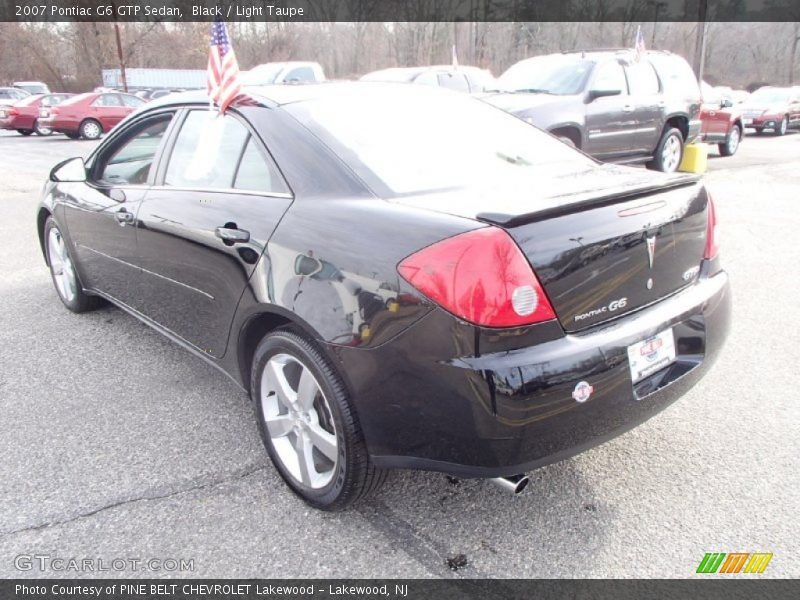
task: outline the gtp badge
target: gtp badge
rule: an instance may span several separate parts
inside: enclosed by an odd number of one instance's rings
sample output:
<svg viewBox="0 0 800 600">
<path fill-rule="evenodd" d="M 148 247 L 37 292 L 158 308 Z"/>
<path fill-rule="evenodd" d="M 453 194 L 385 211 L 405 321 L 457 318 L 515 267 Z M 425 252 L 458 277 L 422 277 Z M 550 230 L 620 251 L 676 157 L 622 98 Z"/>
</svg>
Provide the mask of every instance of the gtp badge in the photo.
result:
<svg viewBox="0 0 800 600">
<path fill-rule="evenodd" d="M 585 381 L 581 381 L 576 385 L 572 394 L 572 398 L 579 403 L 583 403 L 587 401 L 590 397 L 593 392 L 593 387 Z"/>
</svg>

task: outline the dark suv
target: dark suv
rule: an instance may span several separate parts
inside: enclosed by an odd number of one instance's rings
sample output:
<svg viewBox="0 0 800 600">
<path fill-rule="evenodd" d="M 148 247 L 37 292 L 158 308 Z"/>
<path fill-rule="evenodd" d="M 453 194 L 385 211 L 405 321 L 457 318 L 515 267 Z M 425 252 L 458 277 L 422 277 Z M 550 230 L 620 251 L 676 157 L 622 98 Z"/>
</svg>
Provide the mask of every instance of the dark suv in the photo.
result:
<svg viewBox="0 0 800 600">
<path fill-rule="evenodd" d="M 515 64 L 498 79 L 500 91 L 483 99 L 559 137 L 600 160 L 615 162 L 647 162 L 649 167 L 666 172 L 676 171 L 682 159 L 683 146 L 697 138 L 700 132 L 701 91 L 693 71 L 684 59 L 672 53 L 649 51 L 639 58 L 632 50 L 606 50 L 549 55 L 526 59 Z"/>
</svg>

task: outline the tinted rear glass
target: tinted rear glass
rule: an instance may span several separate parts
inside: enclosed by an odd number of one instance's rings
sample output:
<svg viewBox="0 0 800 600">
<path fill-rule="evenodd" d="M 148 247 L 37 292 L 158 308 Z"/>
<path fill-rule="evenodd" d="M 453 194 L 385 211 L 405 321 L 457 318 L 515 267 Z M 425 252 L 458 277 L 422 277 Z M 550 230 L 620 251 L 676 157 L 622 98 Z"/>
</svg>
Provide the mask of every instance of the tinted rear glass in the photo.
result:
<svg viewBox="0 0 800 600">
<path fill-rule="evenodd" d="M 494 183 L 533 186 L 542 175 L 542 167 L 549 168 L 556 164 L 593 165 L 592 160 L 540 130 L 513 116 L 467 95 L 425 86 L 394 87 L 389 91 L 377 88 L 358 88 L 352 94 L 289 104 L 284 107 L 316 134 L 357 172 L 367 171 L 395 194 L 399 194 L 464 187 L 485 187 Z"/>
</svg>

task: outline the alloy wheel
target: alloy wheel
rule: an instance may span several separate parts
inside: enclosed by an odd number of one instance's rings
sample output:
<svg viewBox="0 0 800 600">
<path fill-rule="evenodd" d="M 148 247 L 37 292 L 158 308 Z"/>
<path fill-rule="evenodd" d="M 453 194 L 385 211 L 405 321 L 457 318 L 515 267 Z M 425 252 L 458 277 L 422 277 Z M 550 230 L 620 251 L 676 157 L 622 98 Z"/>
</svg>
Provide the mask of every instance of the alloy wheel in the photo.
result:
<svg viewBox="0 0 800 600">
<path fill-rule="evenodd" d="M 676 170 L 679 164 L 681 156 L 681 143 L 676 136 L 672 135 L 666 141 L 662 153 L 662 163 L 664 172 L 670 173 Z"/>
<path fill-rule="evenodd" d="M 734 154 L 738 147 L 740 139 L 740 133 L 738 127 L 733 127 L 730 134 L 729 138 L 728 147 L 730 154 Z"/>
<path fill-rule="evenodd" d="M 788 118 L 784 117 L 781 122 L 779 128 L 779 134 L 784 136 L 787 131 L 788 127 Z"/>
<path fill-rule="evenodd" d="M 70 303 L 74 300 L 77 292 L 77 280 L 73 264 L 69 256 L 66 246 L 59 230 L 55 227 L 50 229 L 48 237 L 48 256 L 55 284 L 58 292 L 65 302 Z"/>
<path fill-rule="evenodd" d="M 260 399 L 266 430 L 275 453 L 285 469 L 298 484 L 311 489 L 321 489 L 330 483 L 336 472 L 339 453 L 336 431 L 329 404 L 316 378 L 309 368 L 292 355 L 283 353 L 271 357 L 265 364 L 261 379 Z"/>
</svg>

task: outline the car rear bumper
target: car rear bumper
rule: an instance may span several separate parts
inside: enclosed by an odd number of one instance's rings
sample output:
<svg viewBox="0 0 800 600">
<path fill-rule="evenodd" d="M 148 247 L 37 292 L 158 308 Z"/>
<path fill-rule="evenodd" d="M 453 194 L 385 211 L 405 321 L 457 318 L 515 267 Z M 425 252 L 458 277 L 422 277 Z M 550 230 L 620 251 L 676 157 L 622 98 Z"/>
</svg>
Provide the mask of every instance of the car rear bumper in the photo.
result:
<svg viewBox="0 0 800 600">
<path fill-rule="evenodd" d="M 335 350 L 349 381 L 369 450 L 376 465 L 386 468 L 414 468 L 440 471 L 468 477 L 492 477 L 513 475 L 562 460 L 625 432 L 658 413 L 687 392 L 710 369 L 726 337 L 730 316 L 730 294 L 727 274 L 721 272 L 712 277 L 703 277 L 690 287 L 645 309 L 577 334 L 545 334 L 550 340 L 515 349 L 512 341 L 500 339 L 497 344 L 511 349 L 485 353 L 477 352 L 453 318 L 436 310 L 393 340 L 372 350 L 339 348 Z M 627 355 L 628 346 L 672 327 L 678 356 L 672 365 L 633 385 Z M 577 383 L 585 381 L 595 390 L 587 401 L 580 403 L 573 398 Z"/>
<path fill-rule="evenodd" d="M 81 123 L 77 122 L 61 120 L 50 117 L 46 117 L 44 118 L 40 118 L 38 122 L 41 127 L 46 128 L 58 133 L 77 133 Z"/>
</svg>

